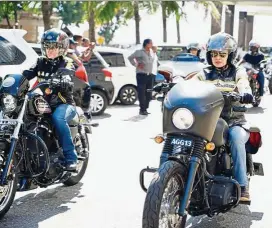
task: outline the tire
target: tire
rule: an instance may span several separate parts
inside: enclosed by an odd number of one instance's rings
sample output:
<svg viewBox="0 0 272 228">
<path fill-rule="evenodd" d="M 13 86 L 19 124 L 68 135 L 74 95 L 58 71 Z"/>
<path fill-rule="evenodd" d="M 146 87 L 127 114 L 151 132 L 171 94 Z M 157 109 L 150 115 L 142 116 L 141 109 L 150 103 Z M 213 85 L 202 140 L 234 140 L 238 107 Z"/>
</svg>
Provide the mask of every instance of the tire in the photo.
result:
<svg viewBox="0 0 272 228">
<path fill-rule="evenodd" d="M 78 184 L 85 174 L 86 170 L 88 166 L 89 156 L 83 161 L 82 169 L 81 167 L 80 171 L 75 175 L 70 177 L 70 178 L 63 182 L 64 185 L 68 186 L 72 186 Z M 89 129 L 90 128 L 85 127 L 85 132 L 86 132 L 85 136 L 87 140 L 88 148 L 87 148 L 89 152 L 89 144 L 87 135 L 91 133 Z"/>
<path fill-rule="evenodd" d="M 13 179 L 11 183 L 10 181 L 11 186 L 8 190 L 7 196 L 7 199 L 3 201 L 0 205 L 0 218 L 1 220 L 4 216 L 9 210 L 12 205 L 13 202 L 16 194 L 18 182 L 18 177 L 17 172 L 14 172 Z M 1 201 L 3 200 L 1 199 L 0 199 Z M 3 204 L 4 202 L 4 206 Z"/>
<path fill-rule="evenodd" d="M 97 116 L 103 114 L 107 107 L 109 102 L 104 92 L 97 90 L 93 90 L 91 96 L 91 112 L 93 116 Z"/>
<path fill-rule="evenodd" d="M 135 87 L 133 86 L 125 86 L 120 90 L 119 95 L 119 99 L 123 105 L 131 105 L 135 104 L 136 100 L 137 102 L 138 96 L 137 91 Z"/>
<path fill-rule="evenodd" d="M 163 164 L 155 174 L 148 189 L 145 201 L 142 222 L 142 228 L 160 228 L 159 225 L 160 216 L 162 199 L 163 199 L 164 193 L 169 182 L 175 177 L 176 177 L 179 183 L 179 189 L 175 192 L 174 197 L 171 198 L 174 200 L 167 204 L 173 205 L 173 201 L 176 202 L 178 203 L 174 206 L 179 207 L 180 196 L 182 197 L 184 190 L 185 177 L 186 171 L 185 167 L 178 163 L 174 161 L 168 161 Z M 173 226 L 166 226 L 172 228 L 185 228 L 186 222 L 186 216 L 182 217 L 182 218 L 177 215 L 179 221 L 175 221 Z M 176 210 L 170 208 L 169 211 L 174 211 Z M 173 218 L 175 216 L 169 216 Z M 164 209 L 168 207 L 163 207 Z M 166 221 L 169 223 L 169 220 Z"/>
</svg>

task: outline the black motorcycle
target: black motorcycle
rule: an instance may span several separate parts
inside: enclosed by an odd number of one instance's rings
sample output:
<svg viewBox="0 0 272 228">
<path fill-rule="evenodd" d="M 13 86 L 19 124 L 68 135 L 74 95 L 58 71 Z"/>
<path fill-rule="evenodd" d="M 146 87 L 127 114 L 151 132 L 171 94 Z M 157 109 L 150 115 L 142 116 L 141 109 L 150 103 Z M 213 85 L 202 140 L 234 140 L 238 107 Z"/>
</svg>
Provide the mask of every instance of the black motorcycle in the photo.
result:
<svg viewBox="0 0 272 228">
<path fill-rule="evenodd" d="M 89 149 L 88 136 L 91 132 L 91 125 L 85 117 L 81 107 L 76 107 L 77 113 L 75 117 L 69 124 L 73 140 L 78 157 L 78 163 L 76 172 L 70 172 L 65 169 L 62 149 L 59 145 L 57 135 L 51 121 L 52 109 L 45 98 L 60 86 L 61 77 L 54 78 L 50 83 L 46 82 L 42 82 L 29 91 L 29 81 L 22 75 L 16 74 L 6 76 L 0 89 L 0 93 L 1 109 L 3 117 L 0 121 L 0 218 L 4 216 L 8 211 L 12 204 L 17 191 L 24 191 L 31 190 L 38 187 L 46 187 L 53 184 L 62 183 L 67 186 L 71 186 L 77 184 L 83 177 L 87 168 L 89 156 Z"/>
<path fill-rule="evenodd" d="M 260 105 L 261 101 L 259 89 L 260 87 L 259 83 L 257 79 L 259 71 L 263 71 L 264 69 L 263 70 L 264 65 L 261 63 L 264 63 L 265 60 L 264 60 L 260 63 L 260 67 L 259 68 L 255 68 L 250 64 L 248 63 L 244 64 L 245 69 L 246 69 L 249 80 L 250 85 L 252 92 L 252 94 L 254 98 L 254 102 L 252 103 L 253 107 L 257 107 Z"/>
<path fill-rule="evenodd" d="M 157 169 L 148 167 L 140 172 L 140 184 L 143 190 L 147 192 L 144 207 L 142 223 L 142 228 L 157 228 L 162 227 L 181 228 L 185 228 L 187 213 L 192 216 L 207 215 L 212 217 L 220 213 L 225 213 L 238 205 L 241 194 L 241 189 L 239 183 L 234 179 L 232 170 L 233 168 L 230 150 L 227 138 L 229 127 L 226 121 L 220 117 L 223 107 L 229 109 L 229 113 L 246 111 L 245 107 L 226 105 L 226 102 L 238 102 L 242 98 L 237 94 L 232 92 L 222 93 L 215 86 L 208 83 L 196 81 L 185 81 L 174 86 L 168 93 L 164 100 L 163 121 L 163 129 L 164 135 L 160 135 L 154 138 L 157 143 L 164 142 L 163 151 L 169 155 L 166 161 Z M 259 128 L 250 128 L 250 138 L 246 144 L 247 154 L 247 168 L 249 177 L 252 175 L 263 175 L 262 163 L 253 163 L 252 154 L 257 152 L 261 144 L 261 137 Z M 147 190 L 144 183 L 144 174 L 147 172 L 156 172 Z"/>
</svg>

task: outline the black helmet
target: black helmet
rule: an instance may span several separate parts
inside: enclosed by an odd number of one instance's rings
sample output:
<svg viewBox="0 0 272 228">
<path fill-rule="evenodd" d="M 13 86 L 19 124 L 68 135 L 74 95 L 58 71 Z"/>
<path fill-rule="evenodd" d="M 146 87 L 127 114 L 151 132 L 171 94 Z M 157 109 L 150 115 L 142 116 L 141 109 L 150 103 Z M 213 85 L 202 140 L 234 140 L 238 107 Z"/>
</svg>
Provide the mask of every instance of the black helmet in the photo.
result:
<svg viewBox="0 0 272 228">
<path fill-rule="evenodd" d="M 211 55 L 211 51 L 222 51 L 227 50 L 228 52 L 228 61 L 227 59 L 228 64 L 230 64 L 234 65 L 234 63 L 233 63 L 237 54 L 237 43 L 235 39 L 229 34 L 225 33 L 218 33 L 211 36 L 207 44 L 207 51 L 206 55 L 207 61 L 209 65 L 212 65 Z"/>
<path fill-rule="evenodd" d="M 68 35 L 64 32 L 60 30 L 54 28 L 46 31 L 45 31 L 41 39 L 41 47 L 43 55 L 47 56 L 46 55 L 46 49 L 49 48 L 49 49 L 54 48 L 59 48 L 59 56 L 57 57 L 65 55 L 67 50 L 69 46 L 69 39 Z"/>
</svg>

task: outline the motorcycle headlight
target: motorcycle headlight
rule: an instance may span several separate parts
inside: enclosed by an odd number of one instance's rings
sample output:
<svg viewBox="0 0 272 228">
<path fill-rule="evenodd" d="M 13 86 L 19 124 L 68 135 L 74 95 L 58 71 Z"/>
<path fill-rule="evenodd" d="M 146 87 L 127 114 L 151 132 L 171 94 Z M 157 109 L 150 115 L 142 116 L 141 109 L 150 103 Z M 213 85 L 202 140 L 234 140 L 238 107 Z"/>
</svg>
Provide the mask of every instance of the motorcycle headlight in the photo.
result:
<svg viewBox="0 0 272 228">
<path fill-rule="evenodd" d="M 181 130 L 185 130 L 190 128 L 193 125 L 194 121 L 194 117 L 191 111 L 185 108 L 179 108 L 174 112 L 172 117 L 172 121 L 175 127 Z"/>
<path fill-rule="evenodd" d="M 8 113 L 9 112 L 13 112 L 16 108 L 17 106 L 16 101 L 16 97 L 15 99 L 12 95 L 6 94 L 8 95 L 4 95 L 2 98 L 2 103 L 3 111 Z"/>
</svg>

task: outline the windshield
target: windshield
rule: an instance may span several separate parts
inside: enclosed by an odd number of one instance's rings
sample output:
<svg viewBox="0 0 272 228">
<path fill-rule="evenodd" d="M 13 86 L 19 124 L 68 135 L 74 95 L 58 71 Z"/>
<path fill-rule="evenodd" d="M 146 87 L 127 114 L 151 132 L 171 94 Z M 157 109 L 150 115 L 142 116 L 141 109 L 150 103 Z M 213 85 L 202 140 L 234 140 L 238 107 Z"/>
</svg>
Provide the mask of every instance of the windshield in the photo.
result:
<svg viewBox="0 0 272 228">
<path fill-rule="evenodd" d="M 184 46 L 158 46 L 158 58 L 160 61 L 164 61 L 171 60 L 173 57 L 182 53 L 186 53 L 187 52 L 187 48 Z"/>
<path fill-rule="evenodd" d="M 173 58 L 172 57 L 172 61 L 177 62 L 200 62 L 200 61 L 199 57 L 189 54 L 182 54 L 178 55 Z"/>
</svg>

